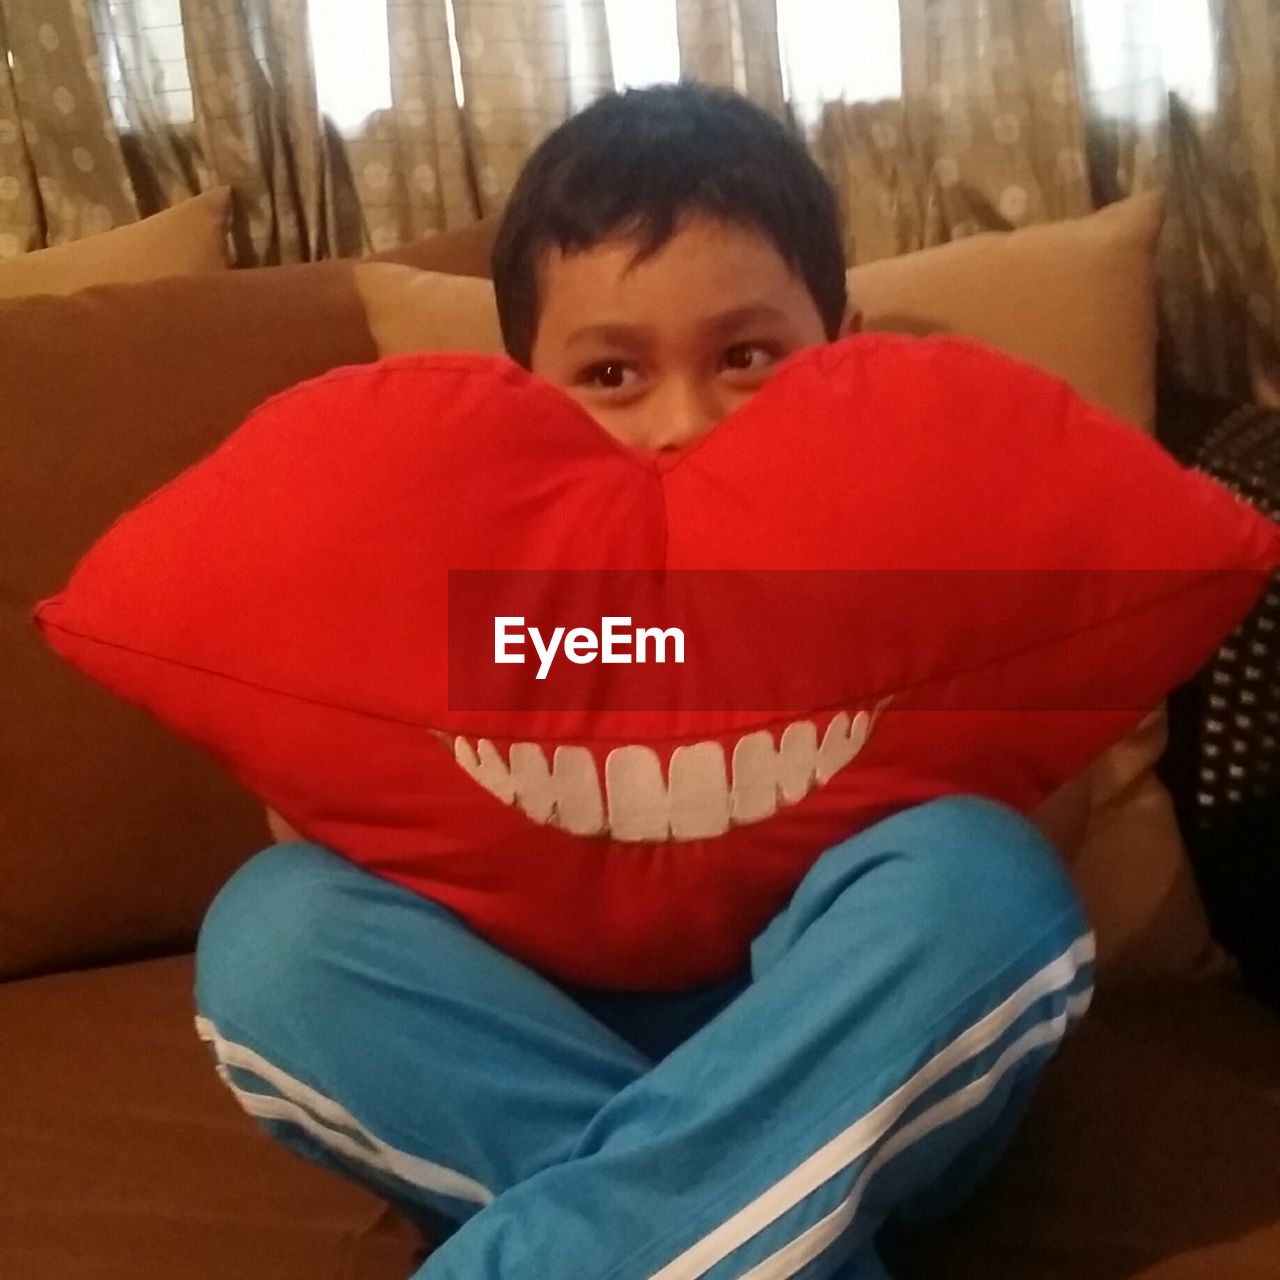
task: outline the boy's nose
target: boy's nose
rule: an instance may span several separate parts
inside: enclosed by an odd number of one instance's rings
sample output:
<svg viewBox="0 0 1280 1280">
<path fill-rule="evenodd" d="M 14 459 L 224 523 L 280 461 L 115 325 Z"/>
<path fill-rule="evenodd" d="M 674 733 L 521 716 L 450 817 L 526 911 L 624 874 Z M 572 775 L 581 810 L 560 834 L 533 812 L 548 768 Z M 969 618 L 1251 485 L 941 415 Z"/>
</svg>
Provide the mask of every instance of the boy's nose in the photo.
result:
<svg viewBox="0 0 1280 1280">
<path fill-rule="evenodd" d="M 725 415 L 713 387 L 681 382 L 672 386 L 666 395 L 653 398 L 650 406 L 651 414 L 645 434 L 644 446 L 655 451 L 673 450 L 690 444 L 708 432 Z"/>
</svg>

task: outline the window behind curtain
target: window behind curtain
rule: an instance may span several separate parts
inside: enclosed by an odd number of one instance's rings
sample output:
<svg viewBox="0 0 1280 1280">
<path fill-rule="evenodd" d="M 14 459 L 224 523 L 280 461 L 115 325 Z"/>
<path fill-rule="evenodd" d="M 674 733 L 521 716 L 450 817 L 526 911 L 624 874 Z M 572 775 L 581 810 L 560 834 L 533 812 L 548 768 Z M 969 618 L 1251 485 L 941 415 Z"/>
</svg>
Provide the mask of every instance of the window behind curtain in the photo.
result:
<svg viewBox="0 0 1280 1280">
<path fill-rule="evenodd" d="M 1075 0 L 1085 70 L 1093 96 L 1101 109 L 1155 119 L 1168 89 L 1180 91 L 1194 109 L 1211 109 L 1217 91 L 1209 0 Z M 902 89 L 898 0 L 778 0 L 779 38 L 788 93 L 804 119 L 812 116 L 820 102 L 838 99 L 857 101 L 900 97 Z M 392 105 L 386 14 L 383 0 L 309 0 L 309 20 L 321 110 L 344 132 L 357 133 L 369 116 Z M 193 110 L 178 0 L 98 0 L 105 79 L 116 123 L 127 129 L 125 79 L 142 75 L 162 116 L 175 124 L 191 122 Z M 605 0 L 616 85 L 620 88 L 672 80 L 679 74 L 675 0 Z M 583 0 L 570 0 L 569 36 L 583 29 L 576 17 Z M 456 96 L 463 98 L 463 87 L 455 76 Z"/>
<path fill-rule="evenodd" d="M 121 131 L 127 131 L 132 123 L 126 104 L 134 95 L 128 85 L 144 85 L 149 99 L 160 118 L 171 123 L 190 123 L 194 116 L 179 0 L 97 0 L 94 14 L 105 87 L 114 122 Z"/>
</svg>

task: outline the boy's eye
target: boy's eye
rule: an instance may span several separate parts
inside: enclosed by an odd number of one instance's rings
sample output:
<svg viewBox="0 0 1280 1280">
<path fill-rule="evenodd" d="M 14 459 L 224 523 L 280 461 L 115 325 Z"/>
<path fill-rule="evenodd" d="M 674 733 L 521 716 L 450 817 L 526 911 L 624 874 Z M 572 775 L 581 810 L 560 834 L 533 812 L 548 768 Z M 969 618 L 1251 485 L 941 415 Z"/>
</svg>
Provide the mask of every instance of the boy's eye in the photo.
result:
<svg viewBox="0 0 1280 1280">
<path fill-rule="evenodd" d="M 775 361 L 775 353 L 764 345 L 753 343 L 741 343 L 728 348 L 722 356 L 722 364 L 725 369 L 740 372 L 753 372 L 763 370 Z"/>
<path fill-rule="evenodd" d="M 632 386 L 637 375 L 636 370 L 630 366 L 620 361 L 607 361 L 590 366 L 581 373 L 579 380 L 583 384 L 602 390 L 618 390 Z"/>
</svg>

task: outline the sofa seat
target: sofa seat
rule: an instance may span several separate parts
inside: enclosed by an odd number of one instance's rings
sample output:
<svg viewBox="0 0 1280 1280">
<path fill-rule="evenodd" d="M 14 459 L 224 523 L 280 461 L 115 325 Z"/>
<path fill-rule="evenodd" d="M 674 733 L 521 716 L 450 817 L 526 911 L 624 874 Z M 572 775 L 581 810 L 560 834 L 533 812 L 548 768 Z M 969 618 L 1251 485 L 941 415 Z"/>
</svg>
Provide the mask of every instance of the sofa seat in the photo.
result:
<svg viewBox="0 0 1280 1280">
<path fill-rule="evenodd" d="M 185 955 L 27 979 L 0 985 L 0 1096 L 6 1103 L 0 1114 L 0 1277 L 10 1280 L 404 1280 L 426 1253 L 416 1228 L 375 1196 L 281 1147 L 254 1126 L 215 1073 L 212 1057 L 193 1029 L 193 956 Z"/>
<path fill-rule="evenodd" d="M 1231 976 L 1202 981 L 1161 979 L 1098 990 L 1088 1015 L 1046 1069 L 1028 1115 L 991 1179 L 945 1225 L 914 1236 L 911 1247 L 890 1259 L 899 1280 L 1280 1280 L 1280 1021 L 1264 1004 L 1239 990 Z"/>
<path fill-rule="evenodd" d="M 0 984 L 0 1126 L 0 1276 L 13 1280 L 398 1280 L 411 1274 L 426 1252 L 416 1226 L 371 1194 L 277 1146 L 239 1110 L 193 1030 L 193 964 L 189 954 Z M 1272 1280 L 1280 1276 L 1280 1020 L 1226 979 L 1152 982 L 1099 991 L 1090 1014 L 1046 1070 L 1029 1115 L 996 1174 L 949 1223 L 916 1233 L 890 1262 L 902 1280 Z"/>
</svg>

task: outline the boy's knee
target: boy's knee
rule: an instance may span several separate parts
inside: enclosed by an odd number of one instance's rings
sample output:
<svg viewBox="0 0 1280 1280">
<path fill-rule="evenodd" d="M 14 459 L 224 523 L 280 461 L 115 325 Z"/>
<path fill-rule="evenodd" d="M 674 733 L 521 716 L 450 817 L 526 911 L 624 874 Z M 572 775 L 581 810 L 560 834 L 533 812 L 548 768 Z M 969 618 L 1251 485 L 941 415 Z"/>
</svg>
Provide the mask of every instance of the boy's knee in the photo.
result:
<svg viewBox="0 0 1280 1280">
<path fill-rule="evenodd" d="M 1026 817 L 1003 805 L 974 795 L 940 799 L 918 809 L 916 817 L 927 837 L 919 845 L 922 875 L 936 881 L 936 892 L 928 897 L 940 933 L 950 933 L 961 947 L 987 940 L 1000 954 L 1013 955 L 1048 936 L 1065 950 L 1090 931 L 1083 903 L 1057 851 Z"/>
<path fill-rule="evenodd" d="M 281 1002 L 298 998 L 297 985 L 306 980 L 309 958 L 324 948 L 327 922 L 332 921 L 335 877 L 342 874 L 339 857 L 323 847 L 299 841 L 267 847 L 240 866 L 219 890 L 202 921 L 195 950 L 195 1002 L 200 1014 L 214 1019 L 229 1018 L 240 1024 L 259 1021 L 263 1002 Z"/>
<path fill-rule="evenodd" d="M 1090 931 L 1084 906 L 1058 853 L 1027 819 L 1002 804 L 974 796 L 944 797 L 899 813 L 830 853 L 844 850 L 854 856 L 853 873 L 856 877 L 873 863 L 891 860 L 898 874 L 901 916 L 943 945 L 952 944 L 964 954 L 993 949 L 1000 955 L 1026 948 L 1048 935 L 1059 940 L 1064 949 Z"/>
</svg>

